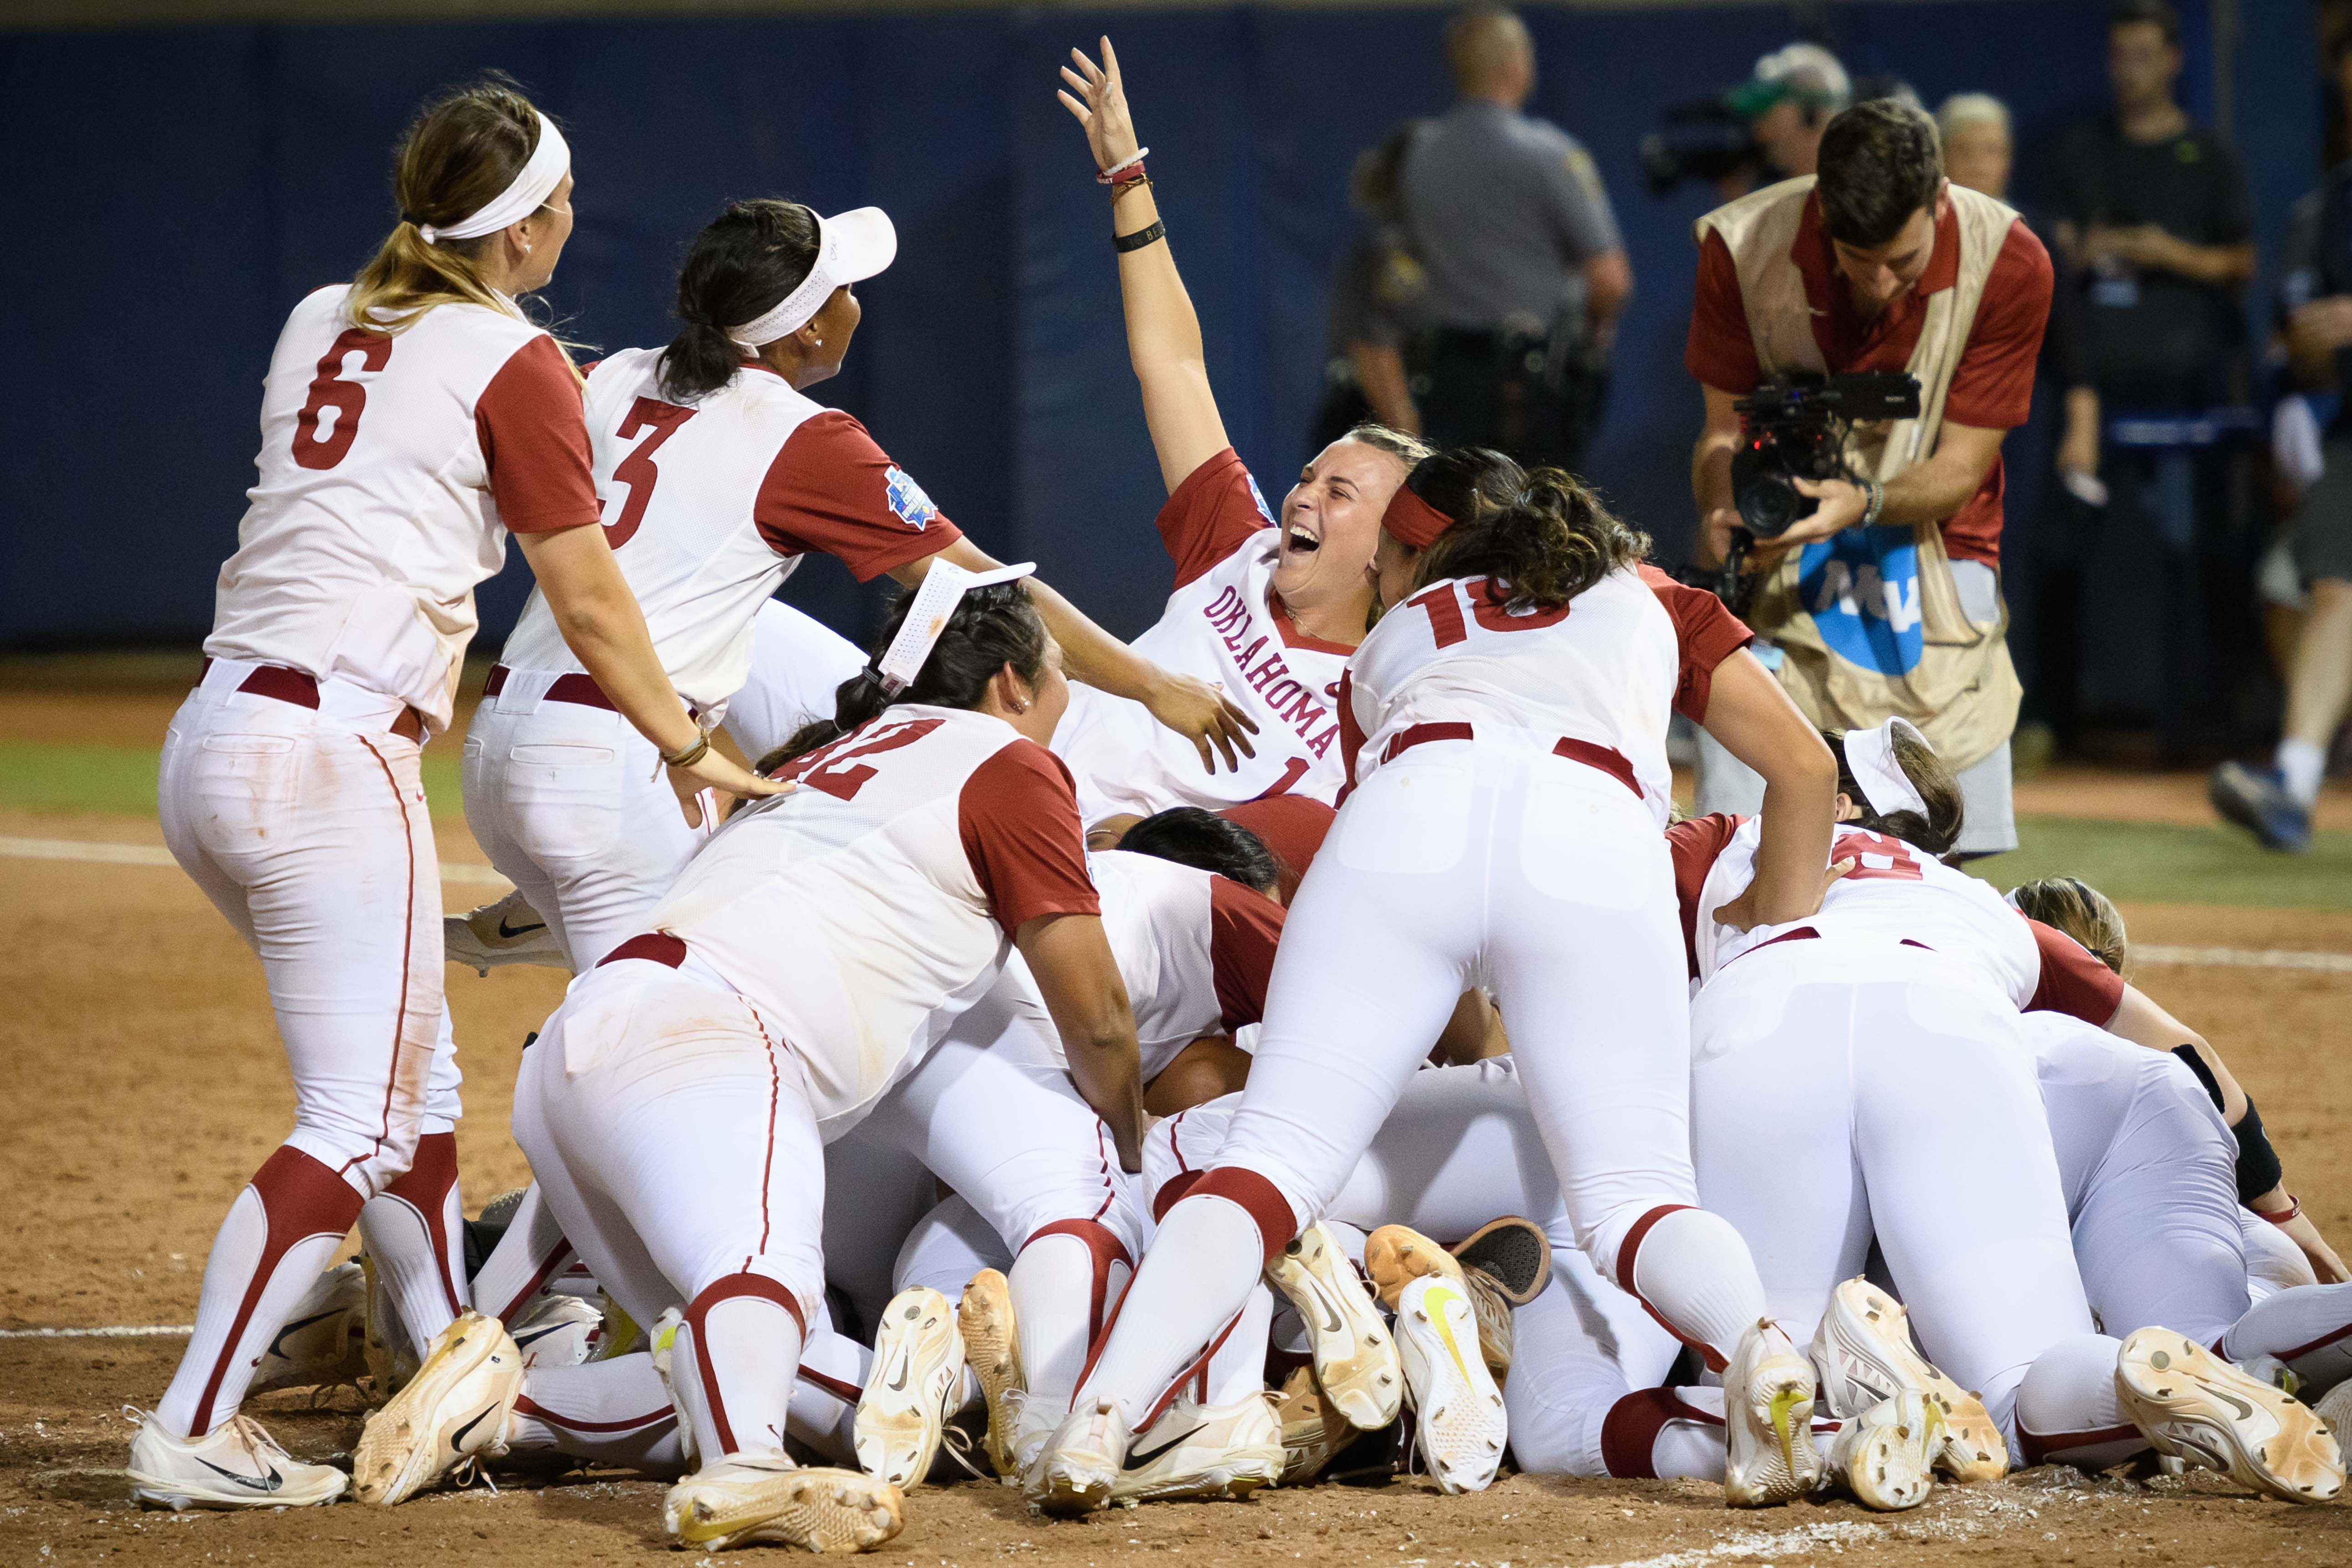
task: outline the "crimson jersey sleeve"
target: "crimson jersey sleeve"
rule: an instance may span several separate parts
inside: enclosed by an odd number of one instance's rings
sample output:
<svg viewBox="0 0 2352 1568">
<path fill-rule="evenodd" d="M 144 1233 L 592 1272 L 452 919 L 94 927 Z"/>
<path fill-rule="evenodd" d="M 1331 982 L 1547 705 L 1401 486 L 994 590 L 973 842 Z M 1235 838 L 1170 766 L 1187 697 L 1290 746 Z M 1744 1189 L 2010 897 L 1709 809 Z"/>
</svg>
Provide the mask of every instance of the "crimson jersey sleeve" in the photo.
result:
<svg viewBox="0 0 2352 1568">
<path fill-rule="evenodd" d="M 1211 884 L 1211 953 L 1215 987 L 1224 1027 L 1228 1033 L 1261 1021 L 1273 962 L 1286 912 L 1269 899 L 1228 878 L 1216 875 Z"/>
<path fill-rule="evenodd" d="M 1679 583 L 1656 567 L 1643 563 L 1639 574 L 1652 588 L 1675 626 L 1678 643 L 1679 668 L 1674 708 L 1696 723 L 1704 723 L 1715 672 L 1724 660 L 1753 642 L 1753 634 L 1714 594 Z"/>
<path fill-rule="evenodd" d="M 1164 544 L 1176 568 L 1174 587 L 1181 588 L 1204 574 L 1274 521 L 1253 478 L 1230 447 L 1202 463 L 1171 494 L 1155 519 Z"/>
<path fill-rule="evenodd" d="M 963 537 L 912 479 L 891 461 L 857 420 L 837 410 L 826 410 L 803 422 L 788 437 L 763 479 L 754 503 L 754 521 L 763 539 L 782 555 L 824 552 L 843 561 L 860 583 L 947 548 Z"/>
<path fill-rule="evenodd" d="M 2043 922 L 2028 919 L 2040 954 L 2040 982 L 2025 1010 L 2061 1012 L 2103 1029 L 2114 1017 L 2121 1004 L 2126 987 L 2125 980 L 2072 938 Z"/>
<path fill-rule="evenodd" d="M 1099 900 L 1086 866 L 1084 828 L 1080 821 L 1072 776 L 1061 761 L 1044 748 L 1023 738 L 1006 746 L 982 763 L 963 784 L 959 800 L 959 828 L 970 863 L 1001 928 L 1010 937 L 1027 921 L 1052 914 L 1100 914 Z"/>
<path fill-rule="evenodd" d="M 1748 324 L 1734 261 L 1720 233 L 1709 231 L 1702 241 L 1693 311 L 1686 337 L 1685 362 L 1687 372 L 1702 384 L 1736 395 L 1751 393 L 1763 380 Z"/>
<path fill-rule="evenodd" d="M 1221 809 L 1220 815 L 1251 830 L 1265 846 L 1277 863 L 1279 898 L 1286 906 L 1328 832 L 1335 816 L 1334 808 L 1310 796 L 1281 795 L 1246 802 Z"/>
<path fill-rule="evenodd" d="M 1685 938 L 1689 978 L 1699 978 L 1696 942 L 1698 900 L 1711 867 L 1739 828 L 1742 819 L 1727 814 L 1714 814 L 1673 824 L 1666 831 L 1675 883 L 1682 932 Z"/>
<path fill-rule="evenodd" d="M 2053 297 L 2053 274 L 2047 250 L 2021 220 L 2012 220 L 1987 281 L 1966 343 L 1948 390 L 1943 417 L 1967 426 L 2006 429 L 2022 425 L 2028 417 L 2038 360 Z"/>
<path fill-rule="evenodd" d="M 477 399 L 475 419 L 490 490 L 502 525 L 514 533 L 551 531 L 599 521 L 601 510 L 594 490 L 592 458 L 580 381 L 556 342 L 542 332 L 509 358 Z"/>
</svg>

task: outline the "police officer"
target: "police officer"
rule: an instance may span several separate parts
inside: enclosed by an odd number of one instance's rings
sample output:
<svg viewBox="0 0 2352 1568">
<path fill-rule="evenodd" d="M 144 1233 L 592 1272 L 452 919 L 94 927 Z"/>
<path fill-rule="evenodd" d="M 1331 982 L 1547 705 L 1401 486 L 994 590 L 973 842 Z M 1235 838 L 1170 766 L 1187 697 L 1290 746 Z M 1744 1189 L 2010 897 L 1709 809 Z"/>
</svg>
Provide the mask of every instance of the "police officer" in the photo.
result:
<svg viewBox="0 0 2352 1568">
<path fill-rule="evenodd" d="M 1507 452 L 1525 465 L 1577 466 L 1601 416 L 1612 328 L 1632 290 L 1632 273 L 1601 181 L 1589 153 L 1559 128 L 1521 113 L 1535 81 L 1534 46 L 1521 19 L 1498 5 L 1479 4 L 1455 16 L 1445 32 L 1448 60 L 1460 99 L 1454 109 L 1418 135 L 1406 153 L 1402 179 L 1404 228 L 1428 278 L 1423 308 L 1433 326 L 1419 346 L 1427 386 L 1421 418 L 1426 436 L 1439 445 L 1481 444 Z"/>
</svg>

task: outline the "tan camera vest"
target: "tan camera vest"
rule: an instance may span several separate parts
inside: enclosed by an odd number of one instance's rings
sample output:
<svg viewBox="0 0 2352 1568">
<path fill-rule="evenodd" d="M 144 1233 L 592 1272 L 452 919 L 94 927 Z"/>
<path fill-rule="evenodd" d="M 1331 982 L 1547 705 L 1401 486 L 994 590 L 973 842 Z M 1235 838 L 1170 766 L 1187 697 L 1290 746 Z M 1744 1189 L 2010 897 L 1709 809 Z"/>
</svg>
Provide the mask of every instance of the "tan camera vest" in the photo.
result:
<svg viewBox="0 0 2352 1568">
<path fill-rule="evenodd" d="M 2005 643 L 2006 609 L 1991 623 L 1973 622 L 1961 607 L 1938 523 L 1915 526 L 1922 647 L 1917 663 L 1898 678 L 1852 662 L 1829 648 L 1799 591 L 1800 550 L 1786 556 L 1759 591 L 1750 618 L 1784 653 L 1778 678 L 1808 718 L 1825 731 L 1874 726 L 1896 714 L 1913 721 L 1956 772 L 1990 755 L 2011 733 L 2022 692 Z M 1928 297 L 1917 345 L 1906 368 L 1921 384 L 1921 413 L 1916 419 L 1856 425 L 1848 441 L 1852 469 L 1886 481 L 1933 453 L 1952 376 L 1962 356 L 1983 290 L 2017 213 L 1990 196 L 1951 184 L 1946 187 L 1958 222 L 1959 258 L 1955 284 Z M 1697 238 L 1719 233 L 1734 263 L 1759 367 L 1765 378 L 1828 371 L 1815 338 L 1801 271 L 1790 255 L 1815 178 L 1804 176 L 1766 187 L 1706 215 L 1695 225 Z"/>
</svg>

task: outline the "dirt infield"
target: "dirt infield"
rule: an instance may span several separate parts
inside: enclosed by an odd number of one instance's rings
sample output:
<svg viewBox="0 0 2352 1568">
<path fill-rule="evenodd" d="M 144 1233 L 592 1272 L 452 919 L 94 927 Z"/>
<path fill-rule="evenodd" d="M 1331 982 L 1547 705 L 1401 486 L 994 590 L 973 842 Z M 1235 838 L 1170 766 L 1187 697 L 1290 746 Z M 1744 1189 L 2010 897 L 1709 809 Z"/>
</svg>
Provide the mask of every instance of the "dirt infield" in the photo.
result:
<svg viewBox="0 0 2352 1568">
<path fill-rule="evenodd" d="M 256 963 L 190 882 L 172 867 L 0 858 L 0 1037 L 15 1081 L 0 1105 L 0 1180 L 14 1222 L 0 1232 L 0 1330 L 184 1324 L 193 1316 L 205 1247 L 232 1194 L 285 1131 L 292 1099 Z M 1638 1563 L 1654 1568 L 1727 1563 L 2352 1563 L 2352 1508 L 2293 1509 L 2254 1500 L 2213 1477 L 2142 1483 L 2039 1469 L 1989 1488 L 1943 1490 L 1925 1510 L 1889 1521 L 1843 1504 L 1729 1515 L 1715 1489 L 1685 1483 L 1507 1481 L 1483 1496 L 1445 1500 L 1419 1479 L 1372 1490 L 1318 1487 L 1240 1505 L 1163 1505 L 1067 1525 L 1031 1518 L 1013 1492 L 975 1484 L 914 1494 L 907 1533 L 874 1560 L 911 1568 L 1014 1562 L 1086 1568 L 1173 1560 L 1211 1563 L 1381 1562 L 1403 1568 Z M 119 1410 L 158 1396 L 184 1341 L 146 1338 L 0 1339 L 0 1563 L 170 1559 L 259 1563 L 480 1562 L 524 1568 L 638 1560 L 660 1549 L 657 1485 L 618 1476 L 584 1476 L 430 1497 L 390 1512 L 356 1507 L 230 1516 L 142 1514 L 123 1503 L 121 1468 L 132 1428 Z M 2149 965 L 2140 983 L 2217 1039 L 2261 1103 L 2305 1206 L 2341 1242 L 2352 1223 L 2352 973 Z M 485 979 L 447 971 L 469 1106 L 458 1135 L 467 1194 L 474 1205 L 524 1178 L 505 1123 L 520 1042 L 561 994 L 556 972 L 509 968 Z M 2352 951 L 2352 915 L 2147 904 L 2128 909 L 2137 940 L 2185 946 Z M 138 693 L 76 703 L 0 694 L 0 737 L 155 744 L 170 704 Z M 306 1394 L 272 1394 L 257 1410 L 298 1456 L 345 1454 L 360 1429 L 356 1394 L 343 1390 L 313 1410 Z M 0 810 L 0 837 L 159 845 L 152 819 Z M 480 862 L 459 820 L 439 822 L 444 862 Z M 484 889 L 453 884 L 446 896 L 461 909 Z"/>
</svg>

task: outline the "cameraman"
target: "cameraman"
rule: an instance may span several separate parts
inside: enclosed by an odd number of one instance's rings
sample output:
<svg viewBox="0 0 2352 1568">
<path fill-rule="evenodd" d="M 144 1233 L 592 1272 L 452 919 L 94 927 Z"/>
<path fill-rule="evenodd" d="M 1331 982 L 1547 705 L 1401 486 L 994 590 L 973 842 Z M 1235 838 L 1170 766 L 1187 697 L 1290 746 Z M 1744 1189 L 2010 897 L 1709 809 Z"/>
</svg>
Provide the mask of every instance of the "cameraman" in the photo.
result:
<svg viewBox="0 0 2352 1568">
<path fill-rule="evenodd" d="M 1823 128 L 1817 176 L 1789 179 L 1716 209 L 1696 226 L 1703 250 L 1685 364 L 1703 386 L 1706 423 L 1692 456 L 1703 564 L 1720 566 L 1740 523 L 1730 472 L 1743 433 L 1734 401 L 1769 383 L 1861 371 L 1907 371 L 1920 384 L 1921 417 L 1859 426 L 1846 445 L 1847 479 L 1795 482 L 1818 509 L 1748 552 L 1748 568 L 1761 577 L 1749 621 L 1778 655 L 1778 677 L 1806 714 L 1825 730 L 1869 727 L 1896 713 L 1916 722 L 1958 773 L 1968 811 L 1959 853 L 1991 854 L 2015 846 L 2008 744 L 2021 691 L 2005 647 L 1998 574 L 2004 432 L 2025 420 L 2053 286 L 2049 256 L 2009 206 L 1945 180 L 1934 123 L 1917 108 L 1877 99 L 1845 109 Z M 1760 802 L 1761 780 L 1701 737 L 1698 810 L 1753 812 Z"/>
</svg>

